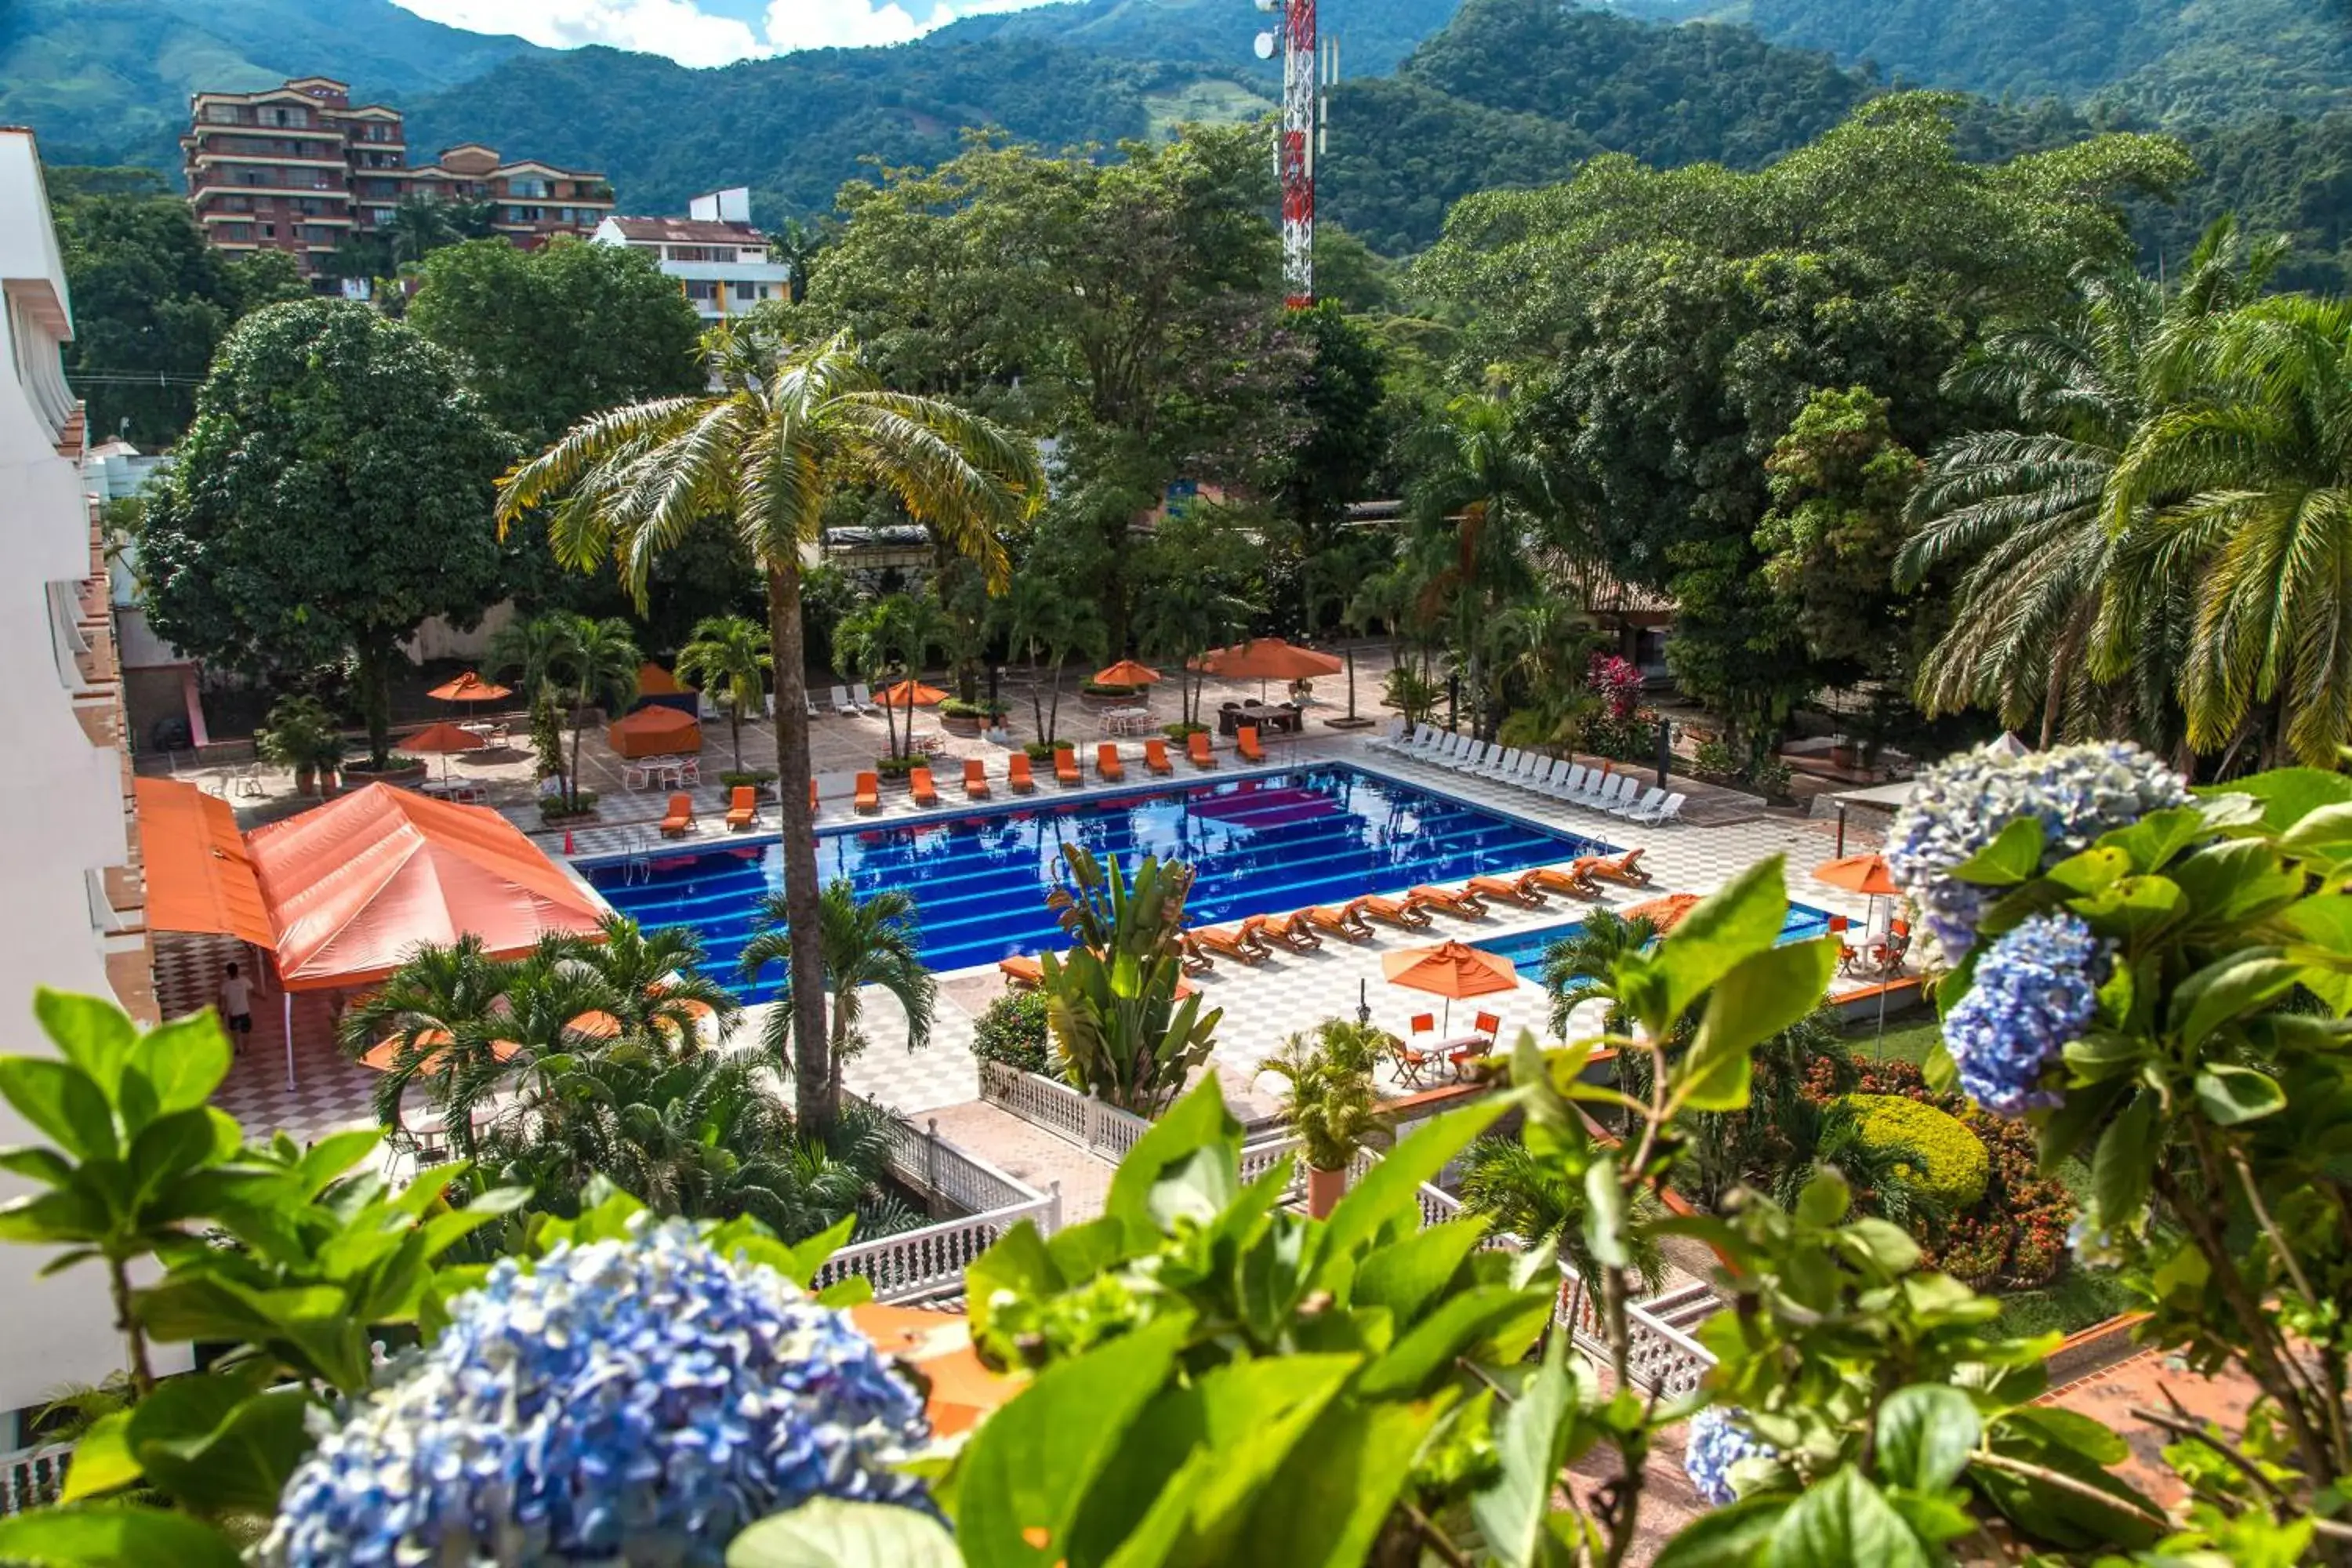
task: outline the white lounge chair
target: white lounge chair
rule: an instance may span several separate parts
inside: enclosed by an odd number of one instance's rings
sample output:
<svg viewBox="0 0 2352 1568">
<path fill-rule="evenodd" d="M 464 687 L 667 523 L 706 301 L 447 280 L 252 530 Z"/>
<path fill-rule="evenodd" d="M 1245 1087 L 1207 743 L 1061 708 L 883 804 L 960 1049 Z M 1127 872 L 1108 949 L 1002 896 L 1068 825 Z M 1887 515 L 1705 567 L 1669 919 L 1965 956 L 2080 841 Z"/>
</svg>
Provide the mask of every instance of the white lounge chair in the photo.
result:
<svg viewBox="0 0 2352 1568">
<path fill-rule="evenodd" d="M 1466 737 L 1459 737 L 1453 750 L 1442 760 L 1444 765 L 1457 771 L 1467 771 L 1483 758 L 1485 748 L 1482 743 L 1472 741 Z"/>
<path fill-rule="evenodd" d="M 863 714 L 879 712 L 879 706 L 876 703 L 866 684 L 861 681 L 853 685 L 850 690 L 850 698 L 856 710 Z"/>
<path fill-rule="evenodd" d="M 1507 748 L 1497 756 L 1491 756 L 1475 771 L 1482 776 L 1497 779 L 1506 779 L 1520 766 L 1524 754 L 1519 748 Z"/>
<path fill-rule="evenodd" d="M 1622 799 L 1611 807 L 1612 814 L 1631 817 L 1637 816 L 1642 811 L 1653 808 L 1663 802 L 1665 793 L 1663 788 L 1653 786 L 1643 793 L 1638 802 Z"/>
<path fill-rule="evenodd" d="M 835 713 L 845 716 L 857 716 L 861 710 L 858 704 L 853 700 L 846 687 L 836 685 L 831 688 L 832 706 Z"/>
<path fill-rule="evenodd" d="M 1624 810 L 1633 805 L 1640 794 L 1641 787 L 1636 777 L 1631 773 L 1619 775 L 1620 783 L 1614 794 L 1602 801 L 1600 808 L 1612 814 L 1622 815 Z"/>
<path fill-rule="evenodd" d="M 1530 751 L 1527 753 L 1520 769 L 1509 781 L 1522 788 L 1538 789 L 1551 771 L 1553 760 L 1537 752 Z"/>
<path fill-rule="evenodd" d="M 1489 742 L 1475 746 L 1468 754 L 1454 763 L 1457 772 L 1477 774 L 1499 756 L 1501 749 L 1497 743 Z"/>
<path fill-rule="evenodd" d="M 1432 759 L 1440 765 L 1451 768 L 1456 767 L 1467 761 L 1475 750 L 1475 744 L 1466 736 L 1450 732 L 1437 756 Z"/>
<path fill-rule="evenodd" d="M 1547 793 L 1559 799 L 1572 800 L 1582 791 L 1589 778 L 1589 771 L 1584 765 L 1571 762 L 1566 764 L 1565 770 L 1558 773 L 1548 787 Z"/>
<path fill-rule="evenodd" d="M 1583 789 L 1572 797 L 1573 803 L 1587 806 L 1599 806 L 1615 795 L 1618 775 L 1603 771 L 1589 773 Z"/>
<path fill-rule="evenodd" d="M 1430 724 L 1423 723 L 1416 727 L 1413 739 L 1407 750 L 1415 758 L 1425 760 L 1439 749 L 1444 734 Z"/>
<path fill-rule="evenodd" d="M 1409 730 L 1407 721 L 1399 718 L 1384 727 L 1381 733 L 1368 739 L 1367 745 L 1384 751 L 1395 749 L 1402 744 Z"/>
<path fill-rule="evenodd" d="M 804 694 L 806 718 L 814 720 L 823 717 L 818 704 L 813 694 Z M 769 699 L 770 717 L 773 718 L 773 698 L 772 693 Z"/>
<path fill-rule="evenodd" d="M 1686 803 L 1687 796 L 1681 792 L 1666 795 L 1663 801 L 1654 807 L 1645 806 L 1631 814 L 1632 820 L 1654 825 L 1679 821 L 1682 808 Z"/>
</svg>

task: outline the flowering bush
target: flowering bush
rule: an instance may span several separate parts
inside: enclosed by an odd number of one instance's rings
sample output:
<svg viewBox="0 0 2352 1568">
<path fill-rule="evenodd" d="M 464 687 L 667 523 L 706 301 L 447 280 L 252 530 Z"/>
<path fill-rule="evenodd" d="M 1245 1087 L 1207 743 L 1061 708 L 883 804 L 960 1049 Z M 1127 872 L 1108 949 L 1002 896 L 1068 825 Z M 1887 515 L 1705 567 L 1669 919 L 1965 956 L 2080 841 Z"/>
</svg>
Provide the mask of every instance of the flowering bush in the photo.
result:
<svg viewBox="0 0 2352 1568">
<path fill-rule="evenodd" d="M 1963 1088 L 1978 1103 L 2000 1115 L 2017 1117 L 2032 1108 L 2056 1106 L 2061 1098 L 2042 1082 L 2068 1043 L 2078 1037 L 2096 1014 L 2097 990 L 2107 963 L 2106 949 L 2080 917 L 2063 911 L 2029 918 L 2000 937 L 1977 966 L 1974 986 L 1944 1017 L 1943 1037 Z"/>
<path fill-rule="evenodd" d="M 1703 1500 L 1717 1506 L 1730 1504 L 1737 1497 L 1730 1471 L 1739 1461 L 1752 1458 L 1769 1459 L 1778 1457 L 1776 1449 L 1755 1436 L 1743 1422 L 1745 1411 L 1709 1405 L 1692 1419 L 1688 1431 L 1684 1464 L 1686 1474 Z"/>
<path fill-rule="evenodd" d="M 451 1324 L 398 1383 L 368 1399 L 340 1430 L 326 1436 L 288 1484 L 265 1559 L 292 1568 L 352 1563 L 635 1562 L 718 1565 L 736 1532 L 768 1512 L 819 1496 L 920 1504 L 920 1484 L 890 1468 L 929 1436 L 919 1401 L 840 1313 L 817 1306 L 770 1268 L 726 1262 L 684 1222 L 643 1226 L 627 1240 L 559 1247 L 528 1271 L 510 1258 L 496 1264 L 482 1289 L 457 1302 Z"/>
<path fill-rule="evenodd" d="M 1951 874 L 1994 842 L 2003 827 L 2022 817 L 2039 820 L 2044 831 L 2043 869 L 2086 847 L 2109 830 L 2128 826 L 2151 810 L 2185 804 L 2189 796 L 2180 779 L 2160 760 L 2131 744 L 2107 743 L 2065 747 L 2014 757 L 1990 752 L 1969 752 L 1923 771 L 1912 795 L 1892 822 L 1885 848 L 1890 874 L 1921 912 L 1928 932 L 1948 961 L 1957 964 L 1973 947 L 1979 922 L 1993 897 L 1990 889 Z"/>
<path fill-rule="evenodd" d="M 1602 700 L 1607 717 L 1622 722 L 1633 717 L 1645 680 L 1639 668 L 1618 655 L 1595 654 L 1590 661 L 1587 679 L 1589 688 Z"/>
</svg>

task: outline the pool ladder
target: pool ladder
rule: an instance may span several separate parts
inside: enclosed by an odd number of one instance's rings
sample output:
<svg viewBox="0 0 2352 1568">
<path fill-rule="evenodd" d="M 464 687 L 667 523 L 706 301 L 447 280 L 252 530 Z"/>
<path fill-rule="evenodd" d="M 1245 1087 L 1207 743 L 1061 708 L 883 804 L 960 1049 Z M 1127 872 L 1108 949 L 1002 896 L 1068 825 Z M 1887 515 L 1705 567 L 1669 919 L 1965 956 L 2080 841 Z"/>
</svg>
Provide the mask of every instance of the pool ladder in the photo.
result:
<svg viewBox="0 0 2352 1568">
<path fill-rule="evenodd" d="M 634 827 L 630 830 L 625 860 L 624 864 L 624 885 L 643 881 L 649 883 L 652 876 L 652 844 L 642 828 Z"/>
</svg>

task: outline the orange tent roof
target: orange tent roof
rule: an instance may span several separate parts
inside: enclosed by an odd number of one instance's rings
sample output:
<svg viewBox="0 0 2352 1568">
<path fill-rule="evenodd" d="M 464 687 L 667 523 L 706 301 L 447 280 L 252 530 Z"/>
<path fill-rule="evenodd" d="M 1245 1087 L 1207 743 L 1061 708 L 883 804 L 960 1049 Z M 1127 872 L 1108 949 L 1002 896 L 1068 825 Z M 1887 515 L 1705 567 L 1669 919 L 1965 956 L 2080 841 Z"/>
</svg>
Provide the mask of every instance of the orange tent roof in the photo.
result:
<svg viewBox="0 0 2352 1568">
<path fill-rule="evenodd" d="M 641 665 L 638 674 L 638 688 L 640 696 L 668 695 L 681 695 L 686 689 L 672 674 L 656 664 L 648 661 Z"/>
<path fill-rule="evenodd" d="M 1281 638 L 1255 638 L 1241 645 L 1211 650 L 1194 662 L 1193 667 L 1207 674 L 1234 679 L 1295 679 L 1338 674 L 1345 668 L 1342 658 L 1290 644 Z"/>
<path fill-rule="evenodd" d="M 1519 981 L 1516 968 L 1509 959 L 1452 940 L 1432 948 L 1406 950 L 1383 956 L 1383 973 L 1389 982 L 1454 1000 L 1515 990 Z"/>
<path fill-rule="evenodd" d="M 450 943 L 471 932 L 495 955 L 520 954 L 548 931 L 593 931 L 599 916 L 592 900 L 524 836 L 494 811 L 444 802 L 378 784 L 254 832 L 247 841 L 259 890 L 276 928 L 279 973 L 288 990 L 305 991 L 358 984 L 387 976 L 419 942 Z"/>
<path fill-rule="evenodd" d="M 639 710 L 613 721 L 608 726 L 608 734 L 641 734 L 646 735 L 699 729 L 696 716 L 674 708 L 656 705 Z"/>
<path fill-rule="evenodd" d="M 134 795 L 141 825 L 147 888 L 148 925 L 158 931 L 232 935 L 268 948 L 275 945 L 275 933 L 251 860 L 228 801 L 205 794 L 194 784 L 167 778 L 136 778 Z"/>
<path fill-rule="evenodd" d="M 1162 679 L 1161 671 L 1130 658 L 1121 660 L 1096 672 L 1091 679 L 1096 685 L 1137 686 L 1155 683 Z"/>
<path fill-rule="evenodd" d="M 904 708 L 911 706 L 931 706 L 946 700 L 950 694 L 942 689 L 912 680 L 902 680 L 875 694 L 875 702 L 887 707 Z"/>
<path fill-rule="evenodd" d="M 427 1051 L 416 1066 L 418 1074 L 429 1076 L 443 1071 L 445 1050 L 432 1047 L 446 1047 L 451 1038 L 444 1030 L 429 1029 L 418 1035 L 415 1044 Z M 359 1058 L 360 1065 L 378 1072 L 390 1072 L 400 1060 L 406 1042 L 402 1036 L 396 1034 L 380 1042 Z M 518 1042 L 494 1039 L 489 1047 L 494 1059 L 502 1062 L 511 1060 L 522 1048 Z"/>
<path fill-rule="evenodd" d="M 476 671 L 467 671 L 428 690 L 427 697 L 442 700 L 467 702 L 496 700 L 512 696 L 511 689 L 484 680 Z"/>
<path fill-rule="evenodd" d="M 397 742 L 397 750 L 415 754 L 464 752 L 485 748 L 488 743 L 484 738 L 457 724 L 442 721 L 434 723 Z"/>
</svg>

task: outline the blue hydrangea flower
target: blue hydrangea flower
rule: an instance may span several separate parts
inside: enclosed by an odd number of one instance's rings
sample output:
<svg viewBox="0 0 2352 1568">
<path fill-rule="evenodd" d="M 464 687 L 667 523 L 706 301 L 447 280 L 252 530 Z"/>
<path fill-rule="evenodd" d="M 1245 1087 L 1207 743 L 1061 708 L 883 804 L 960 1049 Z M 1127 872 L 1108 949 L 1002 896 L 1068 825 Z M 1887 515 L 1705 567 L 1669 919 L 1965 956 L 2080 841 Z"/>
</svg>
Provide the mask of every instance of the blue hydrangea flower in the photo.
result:
<svg viewBox="0 0 2352 1568">
<path fill-rule="evenodd" d="M 1686 1475 L 1700 1496 L 1711 1505 L 1724 1506 L 1737 1500 L 1730 1476 L 1731 1469 L 1738 1461 L 1751 1457 L 1775 1458 L 1779 1451 L 1754 1435 L 1745 1424 L 1745 1411 L 1709 1405 L 1692 1419 L 1688 1430 L 1684 1463 Z"/>
<path fill-rule="evenodd" d="M 920 1400 L 842 1313 L 820 1307 L 771 1269 L 720 1259 L 684 1221 L 646 1225 L 630 1239 L 555 1250 L 527 1271 L 508 1258 L 454 1309 L 454 1321 L 402 1381 L 369 1398 L 341 1429 L 327 1436 L 289 1482 L 263 1558 L 278 1565 L 650 1563 L 718 1566 L 730 1540 L 752 1521 L 819 1495 L 927 1506 L 919 1483 L 890 1468 L 929 1437 Z"/>
<path fill-rule="evenodd" d="M 1943 1020 L 1943 1037 L 1964 1090 L 1987 1110 L 2013 1118 L 2034 1107 L 2056 1105 L 2061 1097 L 2042 1088 L 2042 1079 L 2069 1041 L 2079 1037 L 2096 1013 L 2096 990 L 2106 970 L 2107 950 L 2081 918 L 2060 911 L 2029 918 L 1999 938 L 1978 963 L 1971 988 Z"/>
<path fill-rule="evenodd" d="M 2161 760 L 2131 744 L 2102 743 L 2064 747 L 2014 757 L 1979 750 L 1924 770 L 1910 798 L 1891 824 L 1885 850 L 1891 876 L 1920 911 L 1924 926 L 1948 961 L 1956 963 L 1972 949 L 1981 915 L 1994 896 L 1990 890 L 1950 878 L 1949 872 L 1990 844 L 2011 821 L 2031 816 L 2045 827 L 2045 868 L 2153 810 L 2188 803 L 2186 784 Z"/>
</svg>

